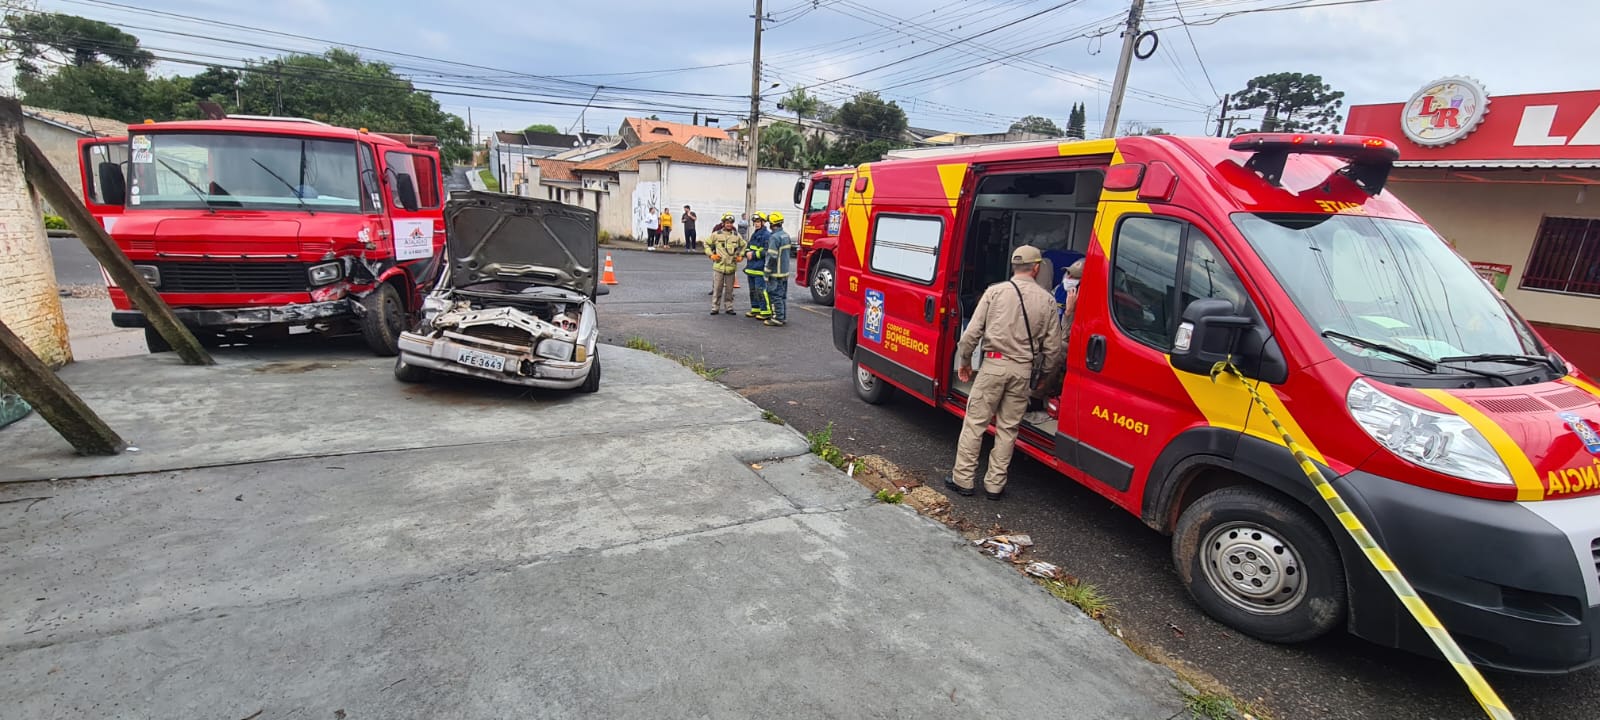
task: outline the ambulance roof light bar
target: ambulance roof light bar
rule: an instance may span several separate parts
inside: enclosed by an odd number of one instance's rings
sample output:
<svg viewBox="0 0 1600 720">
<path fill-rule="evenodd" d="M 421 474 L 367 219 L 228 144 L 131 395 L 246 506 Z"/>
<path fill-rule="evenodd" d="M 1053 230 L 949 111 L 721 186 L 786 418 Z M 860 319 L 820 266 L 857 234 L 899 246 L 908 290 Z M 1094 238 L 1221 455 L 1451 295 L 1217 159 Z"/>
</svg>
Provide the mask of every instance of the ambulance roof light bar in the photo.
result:
<svg viewBox="0 0 1600 720">
<path fill-rule="evenodd" d="M 1280 183 L 1289 154 L 1309 154 L 1333 156 L 1347 159 L 1351 163 L 1341 172 L 1370 195 L 1376 195 L 1382 191 L 1393 163 L 1400 158 L 1399 146 L 1386 139 L 1372 136 L 1288 133 L 1251 133 L 1236 137 L 1228 144 L 1231 150 L 1253 153 L 1244 165 L 1275 186 Z"/>
</svg>

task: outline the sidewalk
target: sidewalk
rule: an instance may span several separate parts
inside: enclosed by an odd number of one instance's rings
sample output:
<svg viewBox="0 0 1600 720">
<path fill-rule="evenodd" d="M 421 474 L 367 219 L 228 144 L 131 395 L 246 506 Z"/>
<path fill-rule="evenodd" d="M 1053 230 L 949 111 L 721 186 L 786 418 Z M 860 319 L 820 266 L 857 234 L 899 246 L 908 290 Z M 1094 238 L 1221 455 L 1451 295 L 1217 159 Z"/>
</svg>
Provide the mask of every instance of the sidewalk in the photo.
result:
<svg viewBox="0 0 1600 720">
<path fill-rule="evenodd" d="M 877 504 L 862 487 L 808 453 L 805 439 L 733 393 L 655 355 L 606 346 L 602 392 L 584 397 L 446 379 L 410 386 L 391 379 L 391 361 L 347 350 L 221 351 L 217 367 L 184 367 L 167 353 L 72 364 L 62 377 L 139 449 L 115 458 L 78 458 L 36 415 L 0 430 L 0 575 L 0 692 L 16 717 L 417 718 L 989 717 L 1174 718 L 1184 711 L 1171 671 L 1139 658 L 1096 623 L 1003 565 L 978 555 L 957 534 L 898 505 Z"/>
<path fill-rule="evenodd" d="M 487 191 L 487 187 L 480 174 L 481 168 L 473 167 L 467 169 L 464 174 L 472 191 Z"/>
</svg>

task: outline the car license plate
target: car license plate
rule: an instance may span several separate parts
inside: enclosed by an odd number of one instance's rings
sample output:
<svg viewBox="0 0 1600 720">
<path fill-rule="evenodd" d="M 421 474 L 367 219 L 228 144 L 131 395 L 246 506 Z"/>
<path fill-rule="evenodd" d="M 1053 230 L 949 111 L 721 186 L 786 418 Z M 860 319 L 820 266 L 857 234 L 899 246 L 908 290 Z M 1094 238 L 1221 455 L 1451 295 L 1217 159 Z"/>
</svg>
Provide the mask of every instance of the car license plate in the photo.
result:
<svg viewBox="0 0 1600 720">
<path fill-rule="evenodd" d="M 504 370 L 506 358 L 502 356 L 490 353 L 469 349 L 463 349 L 458 352 L 456 361 L 461 364 L 500 372 Z"/>
</svg>

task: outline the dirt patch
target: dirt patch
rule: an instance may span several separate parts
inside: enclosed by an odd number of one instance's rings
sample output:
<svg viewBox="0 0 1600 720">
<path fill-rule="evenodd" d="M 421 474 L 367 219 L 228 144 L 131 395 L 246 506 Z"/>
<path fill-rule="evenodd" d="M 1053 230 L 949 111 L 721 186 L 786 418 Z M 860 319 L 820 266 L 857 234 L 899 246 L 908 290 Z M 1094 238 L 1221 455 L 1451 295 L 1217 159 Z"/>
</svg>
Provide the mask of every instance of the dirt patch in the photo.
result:
<svg viewBox="0 0 1600 720">
<path fill-rule="evenodd" d="M 300 374 L 316 370 L 337 368 L 334 364 L 312 361 L 287 361 L 270 363 L 255 368 L 253 372 L 268 374 Z"/>
<path fill-rule="evenodd" d="M 63 285 L 58 288 L 58 296 L 69 298 L 109 298 L 107 287 L 100 285 Z"/>
</svg>

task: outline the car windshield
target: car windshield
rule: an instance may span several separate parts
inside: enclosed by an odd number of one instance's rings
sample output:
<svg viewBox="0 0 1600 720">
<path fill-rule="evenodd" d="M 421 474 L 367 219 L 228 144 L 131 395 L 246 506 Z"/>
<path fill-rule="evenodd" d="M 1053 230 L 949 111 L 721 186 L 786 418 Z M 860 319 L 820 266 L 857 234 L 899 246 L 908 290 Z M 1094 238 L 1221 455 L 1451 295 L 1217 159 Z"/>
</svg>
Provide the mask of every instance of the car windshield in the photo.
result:
<svg viewBox="0 0 1600 720">
<path fill-rule="evenodd" d="M 228 133 L 154 133 L 130 137 L 131 179 L 128 202 L 130 206 L 169 208 L 236 208 L 352 212 L 361 211 L 356 147 L 353 141 Z"/>
<path fill-rule="evenodd" d="M 1529 328 L 1470 266 L 1450 249 L 1442 238 L 1421 223 L 1350 215 L 1262 214 L 1238 213 L 1232 219 L 1304 315 L 1335 351 L 1356 369 L 1372 374 L 1411 375 L 1442 359 L 1481 355 L 1541 355 L 1544 351 Z M 1453 372 L 1449 366 L 1441 366 L 1432 372 Z"/>
</svg>

